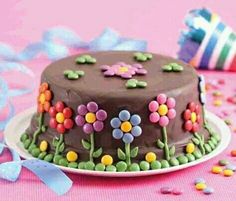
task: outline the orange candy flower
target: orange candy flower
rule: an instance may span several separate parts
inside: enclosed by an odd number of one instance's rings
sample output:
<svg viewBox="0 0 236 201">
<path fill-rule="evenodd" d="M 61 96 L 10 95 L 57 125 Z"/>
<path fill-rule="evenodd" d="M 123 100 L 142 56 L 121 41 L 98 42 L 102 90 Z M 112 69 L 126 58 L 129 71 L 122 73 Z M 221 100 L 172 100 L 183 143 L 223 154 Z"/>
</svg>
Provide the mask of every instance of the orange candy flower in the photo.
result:
<svg viewBox="0 0 236 201">
<path fill-rule="evenodd" d="M 50 100 L 51 102 L 52 97 L 52 93 L 49 89 L 49 87 L 47 83 L 45 82 L 41 84 L 39 88 L 39 94 L 37 99 L 38 105 L 38 112 L 41 113 L 46 112 L 44 111 L 48 112 L 51 105 Z"/>
</svg>

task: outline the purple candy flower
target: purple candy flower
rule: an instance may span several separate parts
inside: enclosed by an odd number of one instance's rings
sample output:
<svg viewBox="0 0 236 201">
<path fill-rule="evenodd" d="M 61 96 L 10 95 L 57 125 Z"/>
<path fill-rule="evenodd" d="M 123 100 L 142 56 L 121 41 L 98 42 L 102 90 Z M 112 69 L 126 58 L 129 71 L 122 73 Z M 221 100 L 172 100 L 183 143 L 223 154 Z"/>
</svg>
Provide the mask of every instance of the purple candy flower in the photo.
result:
<svg viewBox="0 0 236 201">
<path fill-rule="evenodd" d="M 119 62 L 115 64 L 110 66 L 109 65 L 105 65 L 101 66 L 101 70 L 104 71 L 104 75 L 107 76 L 119 76 L 126 79 L 132 78 L 132 76 L 137 74 L 139 75 L 143 75 L 147 74 L 147 70 L 143 68 L 144 67 L 140 64 L 134 64 L 130 65 L 123 62 Z"/>
<path fill-rule="evenodd" d="M 83 131 L 87 134 L 90 134 L 94 132 L 94 131 L 99 132 L 101 132 L 102 131 L 104 127 L 104 123 L 103 121 L 107 118 L 107 114 L 105 110 L 99 109 L 97 103 L 93 102 L 89 102 L 86 106 L 82 104 L 78 106 L 77 110 L 78 114 L 75 119 L 77 126 L 81 126 L 83 127 Z"/>
</svg>

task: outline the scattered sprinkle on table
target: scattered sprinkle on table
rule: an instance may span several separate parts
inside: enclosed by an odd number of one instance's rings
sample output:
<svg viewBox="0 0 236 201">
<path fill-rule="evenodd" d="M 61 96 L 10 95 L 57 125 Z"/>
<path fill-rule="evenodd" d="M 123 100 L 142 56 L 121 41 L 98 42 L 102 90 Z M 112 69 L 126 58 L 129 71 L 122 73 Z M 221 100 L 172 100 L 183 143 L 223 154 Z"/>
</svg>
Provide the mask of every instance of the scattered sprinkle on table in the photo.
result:
<svg viewBox="0 0 236 201">
<path fill-rule="evenodd" d="M 201 191 L 202 190 L 206 188 L 207 187 L 205 183 L 197 183 L 195 186 L 196 189 Z"/>
<path fill-rule="evenodd" d="M 204 194 L 208 195 L 213 193 L 214 191 L 215 190 L 211 187 L 208 187 L 204 189 L 203 192 Z"/>
<path fill-rule="evenodd" d="M 229 163 L 230 162 L 225 159 L 221 159 L 223 160 L 219 160 L 218 164 L 221 166 L 225 166 L 229 164 Z"/>
<path fill-rule="evenodd" d="M 232 150 L 231 152 L 231 156 L 234 157 L 236 157 L 236 150 Z"/>
<path fill-rule="evenodd" d="M 171 194 L 173 189 L 170 187 L 164 186 L 166 187 L 162 187 L 160 190 L 161 193 L 164 194 Z"/>
<path fill-rule="evenodd" d="M 231 170 L 235 172 L 236 170 L 236 166 L 231 164 L 227 164 L 229 165 L 226 165 L 226 169 L 227 169 Z"/>
<path fill-rule="evenodd" d="M 204 179 L 202 178 L 196 178 L 194 181 L 194 183 L 195 185 L 199 183 L 206 183 Z"/>
<path fill-rule="evenodd" d="M 233 171 L 229 169 L 226 169 L 223 171 L 223 175 L 227 177 L 233 176 L 234 172 Z"/>
<path fill-rule="evenodd" d="M 183 194 L 183 190 L 182 189 L 174 188 L 172 192 L 172 194 L 176 195 L 180 195 Z"/>
<path fill-rule="evenodd" d="M 211 172 L 215 174 L 219 174 L 223 171 L 222 167 L 218 166 L 213 166 L 211 170 Z"/>
<path fill-rule="evenodd" d="M 222 100 L 217 99 L 213 101 L 213 105 L 217 107 L 221 106 L 223 104 Z"/>
</svg>

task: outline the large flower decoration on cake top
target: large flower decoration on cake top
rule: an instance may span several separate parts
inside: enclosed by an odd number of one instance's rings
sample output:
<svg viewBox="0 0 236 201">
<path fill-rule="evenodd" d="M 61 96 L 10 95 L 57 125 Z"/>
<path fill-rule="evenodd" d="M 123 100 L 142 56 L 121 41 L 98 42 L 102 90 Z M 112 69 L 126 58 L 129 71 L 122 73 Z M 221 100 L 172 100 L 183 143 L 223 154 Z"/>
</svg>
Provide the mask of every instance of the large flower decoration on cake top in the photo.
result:
<svg viewBox="0 0 236 201">
<path fill-rule="evenodd" d="M 58 133 L 62 134 L 66 132 L 66 130 L 68 130 L 72 128 L 74 124 L 73 120 L 71 119 L 72 115 L 72 109 L 68 107 L 65 107 L 64 103 L 60 101 L 58 101 L 55 105 L 55 106 L 50 107 L 49 112 L 50 118 L 51 116 L 50 121 L 49 123 L 50 127 L 55 129 L 59 132 Z"/>
<path fill-rule="evenodd" d="M 201 120 L 200 113 L 200 109 L 199 105 L 193 102 L 190 102 L 187 107 L 187 108 L 184 112 L 183 117 L 185 121 L 184 125 L 184 129 L 187 131 L 194 133 L 198 131 L 199 129 L 199 125 Z"/>
<path fill-rule="evenodd" d="M 176 115 L 175 107 L 176 103 L 175 99 L 170 97 L 169 98 L 164 94 L 159 94 L 156 98 L 156 100 L 151 101 L 148 106 L 149 110 L 151 113 L 149 116 L 149 118 L 150 122 L 155 123 L 160 123 L 158 124 L 162 127 L 166 127 L 169 123 L 169 120 L 174 119 Z"/>
<path fill-rule="evenodd" d="M 48 112 L 50 108 L 51 104 L 50 102 L 52 98 L 52 93 L 49 89 L 48 83 L 45 82 L 41 84 L 39 88 L 39 94 L 37 98 L 38 106 L 38 112 L 41 113 L 46 112 L 44 111 Z"/>
<path fill-rule="evenodd" d="M 116 139 L 122 139 L 124 143 L 129 144 L 133 142 L 134 138 L 139 136 L 142 134 L 142 130 L 140 126 L 141 120 L 140 116 L 136 114 L 131 115 L 129 111 L 125 110 L 121 110 L 118 116 L 118 117 L 113 118 L 110 123 L 113 129 L 112 134 L 112 136 Z"/>
<path fill-rule="evenodd" d="M 75 119 L 76 124 L 83 127 L 83 131 L 87 134 L 90 134 L 94 132 L 94 131 L 99 132 L 100 132 L 103 130 L 104 126 L 104 122 L 107 117 L 107 114 L 105 110 L 101 109 L 99 109 L 97 103 L 93 102 L 90 102 L 86 105 L 82 105 L 84 104 L 79 105 L 77 109 L 78 114 Z"/>
<path fill-rule="evenodd" d="M 119 76 L 126 79 L 132 78 L 132 76 L 137 74 L 138 75 L 143 75 L 147 74 L 147 70 L 143 68 L 144 67 L 140 64 L 132 64 L 132 65 L 124 63 L 125 62 L 119 62 L 115 64 L 110 66 L 108 65 L 103 65 L 101 66 L 101 70 L 104 71 L 104 75 L 107 76 Z"/>
</svg>

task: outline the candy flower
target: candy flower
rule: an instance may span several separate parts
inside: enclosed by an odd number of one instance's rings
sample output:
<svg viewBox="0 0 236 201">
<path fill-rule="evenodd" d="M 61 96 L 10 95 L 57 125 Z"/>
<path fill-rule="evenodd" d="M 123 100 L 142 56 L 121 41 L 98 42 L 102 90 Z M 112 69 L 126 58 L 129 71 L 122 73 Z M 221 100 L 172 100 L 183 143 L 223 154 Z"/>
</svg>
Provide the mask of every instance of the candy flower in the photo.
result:
<svg viewBox="0 0 236 201">
<path fill-rule="evenodd" d="M 117 151 L 118 157 L 118 158 L 122 160 L 126 160 L 126 164 L 129 166 L 131 163 L 131 157 L 133 157 L 133 158 L 137 156 L 138 152 L 138 147 L 133 148 L 132 151 L 130 149 L 130 144 L 133 142 L 134 138 L 139 136 L 142 134 L 142 130 L 140 126 L 141 120 L 140 116 L 136 114 L 131 115 L 129 111 L 125 110 L 121 110 L 123 111 L 120 111 L 118 117 L 113 118 L 110 122 L 111 126 L 113 129 L 112 134 L 113 138 L 118 139 L 122 139 L 125 144 L 125 154 L 119 147 Z M 131 156 L 131 152 L 136 153 Z"/>
<path fill-rule="evenodd" d="M 104 126 L 104 122 L 107 118 L 107 114 L 105 110 L 99 108 L 96 102 L 90 101 L 92 102 L 87 103 L 87 105 L 82 104 L 78 106 L 77 110 L 78 114 L 75 119 L 76 125 L 83 128 L 84 133 L 88 134 L 90 135 L 90 139 L 89 141 L 82 139 L 82 144 L 84 148 L 89 150 L 90 151 L 89 156 L 91 162 L 93 162 L 93 158 L 98 158 L 102 153 L 102 148 L 98 148 L 95 152 L 95 137 L 94 133 L 96 132 L 100 132 L 103 130 Z"/>
<path fill-rule="evenodd" d="M 37 99 L 38 103 L 38 112 L 41 113 L 46 112 L 44 111 L 48 112 L 51 105 L 50 100 L 51 102 L 52 97 L 52 93 L 49 89 L 49 87 L 47 83 L 45 82 L 41 84 L 39 88 L 39 94 Z"/>
<path fill-rule="evenodd" d="M 60 101 L 58 101 L 55 106 L 50 107 L 49 112 L 49 114 L 51 118 L 49 123 L 50 127 L 56 129 L 58 133 L 63 134 L 68 130 L 72 128 L 74 124 L 73 120 L 71 119 L 72 115 L 72 111 L 71 108 L 67 107 L 65 107 L 64 103 Z"/>
<path fill-rule="evenodd" d="M 174 108 L 176 103 L 174 98 L 166 98 L 168 97 L 164 94 L 159 94 L 156 98 L 156 100 L 151 101 L 148 106 L 149 110 L 151 113 L 149 116 L 149 118 L 150 122 L 155 123 L 159 123 L 160 126 L 163 127 L 167 126 L 169 124 L 169 120 L 174 119 L 176 115 L 176 112 Z"/>
<path fill-rule="evenodd" d="M 104 71 L 104 75 L 107 76 L 118 76 L 127 79 L 132 78 L 132 76 L 137 74 L 138 75 L 143 75 L 147 74 L 147 70 L 143 68 L 144 67 L 140 64 L 132 64 L 134 65 L 127 64 L 123 62 L 119 62 L 115 64 L 110 66 L 109 65 L 105 65 L 101 66 L 101 70 Z"/>
<path fill-rule="evenodd" d="M 168 139 L 167 135 L 167 131 L 166 127 L 169 123 L 169 120 L 174 119 L 176 115 L 175 107 L 176 103 L 175 99 L 171 97 L 168 97 L 164 94 L 159 94 L 156 98 L 156 100 L 151 101 L 148 106 L 149 111 L 151 112 L 149 116 L 150 123 L 151 122 L 157 124 L 159 124 L 161 126 L 162 136 L 162 142 L 159 138 L 157 142 L 159 148 L 163 149 L 163 150 L 166 160 L 169 160 L 170 158 L 170 150 L 175 150 L 174 146 L 170 148 L 168 145 L 167 140 Z"/>
<path fill-rule="evenodd" d="M 107 114 L 105 110 L 99 109 L 97 103 L 93 102 L 89 102 L 86 106 L 82 104 L 78 106 L 77 110 L 78 114 L 75 119 L 77 126 L 83 127 L 83 131 L 87 134 L 90 134 L 94 132 L 100 132 L 103 130 L 104 126 L 104 122 L 107 117 Z"/>
<path fill-rule="evenodd" d="M 183 116 L 185 121 L 184 125 L 184 129 L 187 131 L 194 133 L 198 131 L 200 127 L 199 125 L 200 123 L 201 118 L 200 115 L 200 109 L 199 105 L 194 103 L 195 102 L 190 102 L 187 107 L 188 108 L 184 111 L 184 115 Z"/>
<path fill-rule="evenodd" d="M 110 123 L 112 127 L 113 129 L 114 127 L 112 134 L 113 138 L 118 139 L 122 139 L 124 143 L 132 143 L 134 139 L 134 137 L 137 137 L 141 135 L 142 134 L 142 130 L 140 126 L 138 125 L 141 123 L 141 119 L 139 115 L 135 114 L 131 116 L 129 111 L 125 110 L 121 110 L 118 116 L 118 117 L 113 118 Z"/>
</svg>

